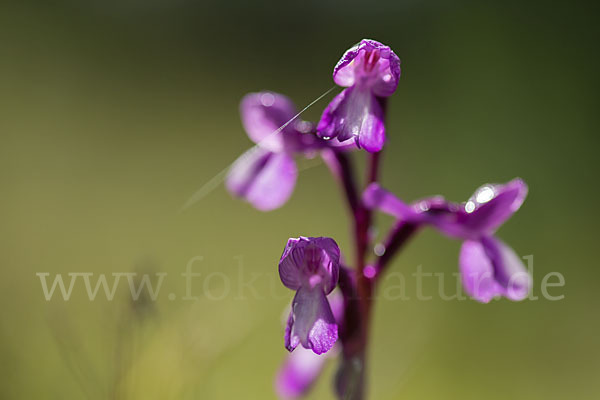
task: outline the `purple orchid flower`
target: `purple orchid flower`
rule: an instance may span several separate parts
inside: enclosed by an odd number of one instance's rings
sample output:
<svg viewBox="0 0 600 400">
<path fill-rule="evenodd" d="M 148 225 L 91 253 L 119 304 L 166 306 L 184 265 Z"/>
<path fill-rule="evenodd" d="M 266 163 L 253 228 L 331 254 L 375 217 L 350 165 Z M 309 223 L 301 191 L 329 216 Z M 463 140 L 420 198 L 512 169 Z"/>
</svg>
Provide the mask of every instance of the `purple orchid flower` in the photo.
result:
<svg viewBox="0 0 600 400">
<path fill-rule="evenodd" d="M 338 338 L 338 327 L 326 296 L 336 287 L 339 276 L 340 251 L 334 239 L 323 237 L 315 238 L 309 237 L 289 238 L 279 263 L 279 275 L 284 286 L 296 291 L 288 321 L 285 334 L 285 346 L 291 353 L 300 343 L 305 349 L 310 349 L 317 354 L 323 354 L 330 350 Z"/>
<path fill-rule="evenodd" d="M 520 208 L 527 194 L 527 186 L 521 179 L 515 179 L 503 185 L 493 184 L 482 185 L 465 204 L 450 203 L 439 197 L 422 200 L 408 206 L 395 196 L 375 184 L 369 186 L 362 197 L 368 208 L 377 208 L 396 217 L 405 222 L 419 225 L 428 224 L 435 227 L 447 236 L 463 240 L 459 260 L 462 282 L 466 292 L 476 300 L 487 303 L 496 296 L 503 296 L 515 301 L 523 300 L 529 292 L 532 282 L 521 260 L 511 248 L 494 236 L 495 231 L 515 212 Z"/>
<path fill-rule="evenodd" d="M 226 187 L 233 194 L 246 200 L 259 210 L 268 211 L 282 206 L 292 194 L 298 173 L 293 154 L 308 155 L 323 146 L 323 141 L 314 135 L 306 133 L 313 131 L 313 125 L 309 122 L 298 120 L 286 125 L 297 113 L 295 106 L 286 96 L 271 92 L 262 92 L 247 94 L 241 102 L 240 111 L 243 125 L 248 135 L 257 145 L 238 158 L 232 166 L 226 179 Z"/>
<path fill-rule="evenodd" d="M 300 347 L 288 354 L 275 379 L 275 389 L 280 398 L 285 399 L 295 399 L 301 397 L 309 391 L 320 375 L 325 365 L 326 361 L 337 353 L 337 343 L 333 349 L 325 354 L 316 354 L 311 350 Z M 342 325 L 344 309 L 344 301 L 343 297 L 339 291 L 334 291 L 328 297 L 329 302 L 336 322 L 338 326 Z"/>
<path fill-rule="evenodd" d="M 382 149 L 385 141 L 384 110 L 384 98 L 391 96 L 396 90 L 400 76 L 400 58 L 387 46 L 374 40 L 363 39 L 358 44 L 347 50 L 335 67 L 333 74 L 333 78 L 336 84 L 347 88 L 334 98 L 324 111 L 317 128 L 318 135 L 323 138 L 336 138 L 341 142 L 354 138 L 358 147 L 361 147 L 370 152 L 377 152 Z"/>
</svg>

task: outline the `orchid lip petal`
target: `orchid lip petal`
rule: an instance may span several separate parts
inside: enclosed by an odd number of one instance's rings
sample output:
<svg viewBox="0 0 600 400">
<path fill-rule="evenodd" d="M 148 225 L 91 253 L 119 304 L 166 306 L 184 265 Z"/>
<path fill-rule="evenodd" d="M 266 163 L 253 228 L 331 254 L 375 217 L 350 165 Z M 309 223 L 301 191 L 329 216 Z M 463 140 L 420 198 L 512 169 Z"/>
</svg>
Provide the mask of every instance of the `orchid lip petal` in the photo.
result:
<svg viewBox="0 0 600 400">
<path fill-rule="evenodd" d="M 524 266 L 522 262 L 513 250 L 501 241 L 493 237 L 484 236 L 479 240 L 466 240 L 461 247 L 460 259 L 461 277 L 464 289 L 470 296 L 479 301 L 485 303 L 498 296 L 503 296 L 514 301 L 519 301 L 526 298 L 532 286 L 531 277 Z"/>
<path fill-rule="evenodd" d="M 288 353 L 286 358 L 277 375 L 275 381 L 275 389 L 278 395 L 284 399 L 295 399 L 301 397 L 309 391 L 320 375 L 327 360 L 335 356 L 339 353 L 340 347 L 337 343 L 333 349 L 324 354 L 317 354 L 311 349 L 307 349 L 303 347 L 294 347 L 293 352 Z M 336 290 L 327 297 L 336 321 L 338 325 L 342 324 L 344 308 L 344 299 L 340 291 Z"/>
<path fill-rule="evenodd" d="M 495 279 L 504 290 L 503 295 L 513 301 L 520 301 L 526 298 L 532 286 L 532 281 L 530 276 L 522 261 L 513 249 L 497 238 L 490 236 L 484 236 L 481 240 L 482 245 L 493 266 Z"/>
<path fill-rule="evenodd" d="M 494 278 L 494 268 L 491 262 L 487 256 L 481 242 L 467 240 L 462 245 L 459 259 L 461 280 L 466 293 L 471 297 L 480 302 L 484 303 L 488 303 L 495 297 L 500 296 L 503 292 L 502 288 Z"/>
<path fill-rule="evenodd" d="M 260 211 L 269 211 L 280 207 L 288 200 L 292 193 L 297 179 L 297 168 L 294 159 L 285 153 L 274 153 L 258 147 L 250 150 L 238 158 L 232 166 L 226 178 L 226 186 L 229 191 L 236 196 L 243 198 Z"/>
<path fill-rule="evenodd" d="M 317 127 L 317 135 L 322 138 L 335 138 L 342 143 L 353 139 L 357 146 L 371 152 L 379 152 L 385 144 L 385 135 L 384 112 L 379 100 L 370 91 L 355 87 L 349 87 L 336 96 L 325 109 Z"/>
<path fill-rule="evenodd" d="M 330 350 L 338 339 L 338 326 L 333 315 L 330 305 L 322 289 L 318 287 L 313 289 L 301 287 L 297 292 L 293 302 L 289 322 L 289 336 L 286 331 L 286 348 L 291 351 L 299 342 L 305 348 L 311 349 L 315 354 L 323 354 Z"/>
</svg>

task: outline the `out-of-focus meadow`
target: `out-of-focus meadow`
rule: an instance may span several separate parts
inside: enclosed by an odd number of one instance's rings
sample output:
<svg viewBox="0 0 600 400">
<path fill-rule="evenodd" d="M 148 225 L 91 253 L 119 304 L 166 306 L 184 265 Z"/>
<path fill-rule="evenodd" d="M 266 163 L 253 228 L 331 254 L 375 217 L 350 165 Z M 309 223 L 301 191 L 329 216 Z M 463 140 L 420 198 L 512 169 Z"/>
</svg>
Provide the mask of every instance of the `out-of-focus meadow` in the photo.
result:
<svg viewBox="0 0 600 400">
<path fill-rule="evenodd" d="M 417 300 L 410 275 L 421 265 L 424 272 L 445 273 L 447 293 L 452 292 L 460 244 L 426 230 L 393 263 L 392 272 L 405 272 L 409 301 L 390 296 L 377 302 L 369 361 L 370 399 L 591 399 L 600 397 L 599 297 L 598 218 L 593 210 L 598 198 L 598 98 L 597 14 L 586 3 L 394 1 L 381 3 L 316 1 L 289 3 L 112 0 L 63 2 L 6 1 L 0 7 L 0 155 L 1 209 L 0 250 L 2 317 L 0 323 L 0 397 L 7 399 L 186 399 L 275 398 L 271 381 L 285 354 L 281 319 L 293 294 L 279 283 L 276 266 L 288 236 L 333 236 L 345 252 L 351 252 L 345 206 L 325 167 L 317 162 L 306 164 L 292 198 L 282 209 L 264 214 L 231 197 L 221 186 L 183 213 L 178 210 L 191 195 L 251 145 L 238 120 L 238 102 L 245 93 L 265 89 L 286 93 L 301 108 L 332 86 L 331 70 L 345 49 L 365 36 L 389 44 L 402 59 L 402 79 L 389 107 L 387 148 L 384 155 L 383 184 L 409 200 L 438 193 L 462 202 L 481 184 L 523 177 L 531 189 L 526 203 L 498 234 L 521 255 L 534 255 L 534 295 L 540 296 L 541 279 L 549 272 L 561 272 L 567 285 L 549 290 L 551 295 L 565 295 L 561 301 L 495 301 L 485 306 L 471 301 Z M 166 273 L 158 298 L 133 302 L 124 277 L 112 302 L 100 291 L 95 301 L 89 301 L 80 277 L 68 302 L 58 295 L 46 302 L 37 273 L 47 272 L 50 280 L 58 273 Z M 308 398 L 331 398 L 332 363 Z M 191 259 L 196 273 L 191 293 L 198 301 L 186 300 L 186 282 L 182 275 Z M 316 120 L 333 93 L 306 112 L 306 118 Z M 437 294 L 437 279 L 427 279 L 423 292 Z M 399 283 L 389 280 L 380 289 L 392 293 Z"/>
</svg>

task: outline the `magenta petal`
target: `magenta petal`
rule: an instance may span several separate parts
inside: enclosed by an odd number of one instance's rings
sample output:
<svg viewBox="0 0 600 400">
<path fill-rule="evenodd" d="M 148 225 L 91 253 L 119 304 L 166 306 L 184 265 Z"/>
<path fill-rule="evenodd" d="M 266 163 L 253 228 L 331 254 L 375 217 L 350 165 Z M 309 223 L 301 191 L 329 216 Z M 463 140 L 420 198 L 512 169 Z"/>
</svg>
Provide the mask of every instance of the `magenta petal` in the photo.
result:
<svg viewBox="0 0 600 400">
<path fill-rule="evenodd" d="M 320 374 L 327 358 L 327 354 L 317 355 L 312 351 L 301 347 L 289 354 L 276 377 L 275 386 L 277 394 L 284 399 L 294 399 L 300 397 L 309 390 Z"/>
<path fill-rule="evenodd" d="M 335 290 L 327 298 L 331 310 L 334 318 L 338 326 L 343 324 L 344 318 L 344 310 L 345 302 L 340 290 Z M 291 309 L 287 319 L 285 330 L 284 343 L 286 348 L 291 352 L 296 349 L 300 341 L 297 335 L 292 336 L 292 328 L 294 324 L 294 315 Z"/>
<path fill-rule="evenodd" d="M 503 289 L 496 281 L 494 275 L 494 268 L 483 246 L 479 241 L 468 240 L 463 243 L 461 248 L 459 260 L 461 280 L 466 293 L 471 297 L 480 302 L 487 303 L 495 297 L 504 293 Z"/>
<path fill-rule="evenodd" d="M 302 285 L 311 288 L 318 286 L 328 294 L 334 289 L 337 284 L 339 276 L 339 265 L 340 253 L 339 248 L 334 240 L 330 238 L 322 237 L 315 238 L 311 237 L 302 237 L 298 238 L 290 238 L 287 243 L 279 263 L 279 273 L 283 284 L 287 287 L 293 290 L 298 290 Z"/>
<path fill-rule="evenodd" d="M 294 141 L 299 134 L 294 128 L 293 124 L 288 125 L 281 133 L 274 134 L 277 130 L 295 116 L 296 112 L 296 108 L 290 99 L 283 95 L 272 92 L 261 92 L 247 94 L 242 100 L 240 106 L 241 119 L 245 129 L 251 139 L 262 147 L 275 152 L 280 152 L 284 150 L 286 146 L 286 141 Z"/>
<path fill-rule="evenodd" d="M 523 181 L 517 178 L 503 185 L 495 184 L 487 184 L 480 187 L 466 203 L 458 204 L 446 202 L 445 206 L 441 203 L 429 212 L 429 221 L 445 234 L 451 237 L 476 240 L 483 236 L 491 234 L 515 212 L 520 208 L 527 194 L 527 186 Z"/>
<path fill-rule="evenodd" d="M 371 183 L 366 189 L 362 197 L 365 206 L 371 209 L 377 209 L 387 214 L 394 216 L 399 219 L 403 220 L 414 221 L 419 220 L 419 215 L 415 212 L 414 208 L 406 204 L 393 194 L 390 192 L 384 189 L 376 183 Z"/>
<path fill-rule="evenodd" d="M 302 247 L 302 242 L 305 238 L 289 238 L 280 260 L 278 269 L 281 281 L 288 288 L 292 290 L 298 290 L 301 286 L 304 280 L 302 269 L 298 267 L 304 264 L 304 252 L 297 249 L 297 248 Z"/>
<path fill-rule="evenodd" d="M 494 269 L 495 279 L 504 290 L 504 296 L 514 301 L 520 301 L 526 298 L 532 286 L 532 280 L 522 261 L 514 250 L 498 239 L 493 237 L 483 237 L 481 241 Z"/>
<path fill-rule="evenodd" d="M 240 197 L 244 197 L 250 186 L 267 163 L 274 153 L 265 149 L 254 147 L 243 154 L 234 162 L 229 171 L 225 181 L 226 188 L 234 195 Z"/>
<path fill-rule="evenodd" d="M 385 140 L 384 112 L 379 101 L 370 91 L 355 87 L 351 87 L 344 90 L 332 100 L 323 113 L 317 128 L 318 135 L 322 138 L 336 138 L 341 142 L 354 139 L 359 147 L 363 147 L 370 152 L 376 152 L 382 150 Z"/>
<path fill-rule="evenodd" d="M 274 154 L 270 159 L 249 189 L 246 196 L 247 200 L 258 209 L 264 211 L 275 209 L 283 205 L 289 198 L 293 191 L 297 177 L 297 170 L 296 165 L 292 157 L 286 154 Z"/>
<path fill-rule="evenodd" d="M 258 209 L 264 211 L 270 211 L 283 205 L 289 198 L 293 191 L 297 177 L 297 170 L 296 165 L 292 157 L 284 153 L 273 153 L 260 148 L 254 148 L 240 156 L 232 166 L 226 179 L 226 186 L 230 192 L 245 199 Z"/>
<path fill-rule="evenodd" d="M 297 340 L 301 343 L 303 347 L 311 349 L 317 354 L 322 354 L 330 350 L 338 339 L 338 327 L 326 297 L 322 289 L 318 287 L 312 289 L 301 287 L 297 292 L 292 304 L 292 315 L 291 328 L 288 341 L 290 345 L 289 349 Z"/>
<path fill-rule="evenodd" d="M 335 137 L 340 133 L 338 128 L 339 122 L 336 115 L 336 111 L 339 107 L 341 102 L 345 99 L 348 91 L 344 90 L 342 92 L 335 96 L 332 100 L 327 106 L 323 112 L 320 120 L 317 126 L 317 135 L 322 138 L 326 139 L 330 139 Z"/>
<path fill-rule="evenodd" d="M 385 143 L 385 128 L 383 111 L 379 102 L 376 98 L 373 102 L 371 112 L 367 114 L 363 120 L 361 131 L 358 138 L 358 146 L 365 149 L 367 151 L 372 153 L 381 151 Z"/>
<path fill-rule="evenodd" d="M 394 93 L 397 87 L 401 72 L 400 67 L 400 60 L 396 54 L 387 46 L 374 40 L 366 39 L 362 39 L 358 44 L 347 50 L 334 68 L 333 78 L 336 84 L 345 87 L 350 87 L 356 85 L 369 86 L 375 95 L 387 97 Z"/>
<path fill-rule="evenodd" d="M 334 290 L 327 298 L 329 303 L 336 322 L 337 322 L 338 326 L 343 325 L 344 317 L 344 311 L 345 304 L 343 296 L 339 290 Z"/>
<path fill-rule="evenodd" d="M 459 217 L 458 222 L 467 230 L 476 234 L 487 233 L 491 233 L 503 223 L 515 212 L 520 208 L 527 194 L 527 186 L 522 180 L 517 178 L 503 185 L 493 184 L 484 185 L 479 188 L 464 206 L 464 211 Z"/>
</svg>

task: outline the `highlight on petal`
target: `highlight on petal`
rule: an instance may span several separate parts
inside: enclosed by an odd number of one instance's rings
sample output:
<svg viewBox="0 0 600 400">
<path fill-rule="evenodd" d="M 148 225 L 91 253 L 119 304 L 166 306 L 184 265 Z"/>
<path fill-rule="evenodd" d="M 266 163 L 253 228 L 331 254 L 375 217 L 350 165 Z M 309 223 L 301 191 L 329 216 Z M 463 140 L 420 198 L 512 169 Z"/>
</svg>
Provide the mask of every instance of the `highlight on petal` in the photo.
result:
<svg viewBox="0 0 600 400">
<path fill-rule="evenodd" d="M 328 353 L 319 355 L 308 349 L 300 347 L 288 355 L 277 375 L 275 382 L 275 388 L 279 397 L 283 399 L 295 399 L 305 394 L 312 386 L 322 371 L 324 364 L 328 357 Z"/>
<path fill-rule="evenodd" d="M 339 326 L 343 325 L 345 309 L 344 311 L 345 303 L 344 298 L 340 290 L 337 289 L 330 293 L 327 297 L 332 313 L 336 322 Z M 292 306 L 291 304 L 286 308 L 285 313 L 282 317 L 285 317 L 284 323 L 285 327 L 285 347 L 292 350 L 296 348 L 299 342 L 292 342 L 291 333 L 291 329 L 294 320 L 292 310 Z"/>
<path fill-rule="evenodd" d="M 499 239 L 490 236 L 480 239 L 493 267 L 496 281 L 502 286 L 504 296 L 514 301 L 520 301 L 526 298 L 532 286 L 532 279 L 519 256 L 507 245 Z"/>
<path fill-rule="evenodd" d="M 324 111 L 317 127 L 318 136 L 325 139 L 337 138 L 341 143 L 354 138 L 358 147 L 363 147 L 370 152 L 377 152 L 383 148 L 385 141 L 384 113 L 379 101 L 370 91 L 355 87 L 351 87 L 344 90 L 331 101 Z"/>
<path fill-rule="evenodd" d="M 459 258 L 460 272 L 462 284 L 465 291 L 469 296 L 480 302 L 487 303 L 491 301 L 494 297 L 502 295 L 504 292 L 503 288 L 496 282 L 494 274 L 494 268 L 491 261 L 488 257 L 484 248 L 480 241 L 466 240 L 462 245 Z"/>
<path fill-rule="evenodd" d="M 372 92 L 378 96 L 387 97 L 393 94 L 397 87 L 401 72 L 400 67 L 400 60 L 396 54 L 387 46 L 377 41 L 368 39 L 363 39 L 358 44 L 347 50 L 334 68 L 333 78 L 336 84 L 345 87 L 358 86 L 369 87 Z"/>
<path fill-rule="evenodd" d="M 293 300 L 290 321 L 288 322 L 289 334 L 286 333 L 286 347 L 290 352 L 295 348 L 294 344 L 300 343 L 305 348 L 312 349 L 315 354 L 322 354 L 330 350 L 338 339 L 338 327 L 327 299 L 323 291 L 320 287 L 312 288 L 301 287 L 297 292 Z"/>
<path fill-rule="evenodd" d="M 262 211 L 269 211 L 282 206 L 289 198 L 293 191 L 297 177 L 297 167 L 292 157 L 284 153 L 274 153 L 264 149 L 255 147 L 246 152 L 235 161 L 230 170 L 226 179 L 225 185 L 231 193 L 248 201 L 256 208 Z"/>
<path fill-rule="evenodd" d="M 491 233 L 506 221 L 512 214 L 518 210 L 524 201 L 528 191 L 527 185 L 521 179 L 517 178 L 503 185 L 499 184 L 486 184 L 477 189 L 473 195 L 464 205 L 464 210 L 461 214 L 458 221 L 464 228 L 472 232 L 481 233 Z"/>
</svg>

